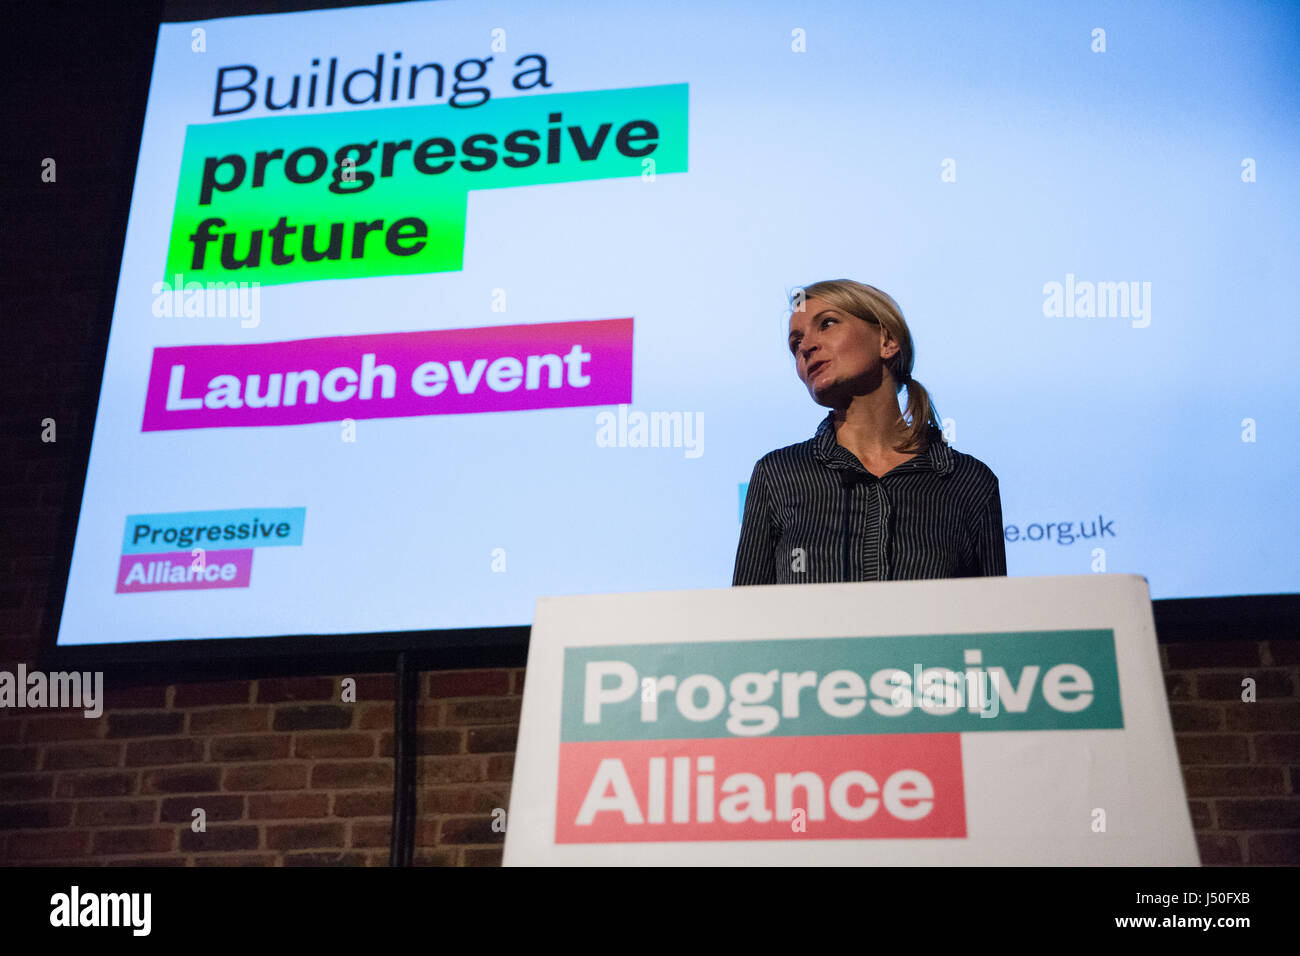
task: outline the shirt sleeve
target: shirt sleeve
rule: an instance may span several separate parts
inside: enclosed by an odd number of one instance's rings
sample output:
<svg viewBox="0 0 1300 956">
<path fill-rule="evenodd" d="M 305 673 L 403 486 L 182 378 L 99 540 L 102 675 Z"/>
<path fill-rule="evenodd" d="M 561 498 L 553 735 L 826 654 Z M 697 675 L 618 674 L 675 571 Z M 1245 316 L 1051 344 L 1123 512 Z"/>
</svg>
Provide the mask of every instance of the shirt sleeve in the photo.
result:
<svg viewBox="0 0 1300 956">
<path fill-rule="evenodd" d="M 995 482 L 992 492 L 974 519 L 971 530 L 973 535 L 977 576 L 1006 576 L 1006 560 L 1005 543 L 999 485 Z"/>
<path fill-rule="evenodd" d="M 761 458 L 753 470 L 746 494 L 740 538 L 737 550 L 733 575 L 733 586 L 767 584 L 776 583 L 772 555 L 771 499 Z"/>
</svg>

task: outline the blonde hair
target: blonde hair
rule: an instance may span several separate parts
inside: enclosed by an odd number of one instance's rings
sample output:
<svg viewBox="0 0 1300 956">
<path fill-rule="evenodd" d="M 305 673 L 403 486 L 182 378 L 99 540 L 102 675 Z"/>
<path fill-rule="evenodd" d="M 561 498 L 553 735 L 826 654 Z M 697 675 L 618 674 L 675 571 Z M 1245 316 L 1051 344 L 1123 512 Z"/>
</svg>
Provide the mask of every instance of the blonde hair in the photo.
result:
<svg viewBox="0 0 1300 956">
<path fill-rule="evenodd" d="M 806 299 L 816 297 L 827 301 L 834 307 L 882 328 L 899 344 L 899 351 L 885 363 L 894 378 L 896 392 L 908 386 L 907 410 L 899 415 L 906 429 L 902 443 L 894 448 L 900 453 L 923 452 L 933 441 L 943 441 L 942 430 L 937 410 L 926 388 L 911 377 L 915 354 L 911 334 L 900 308 L 893 298 L 875 287 L 849 279 L 819 281 L 795 291 L 791 298 L 791 308 L 802 305 L 799 295 Z"/>
</svg>

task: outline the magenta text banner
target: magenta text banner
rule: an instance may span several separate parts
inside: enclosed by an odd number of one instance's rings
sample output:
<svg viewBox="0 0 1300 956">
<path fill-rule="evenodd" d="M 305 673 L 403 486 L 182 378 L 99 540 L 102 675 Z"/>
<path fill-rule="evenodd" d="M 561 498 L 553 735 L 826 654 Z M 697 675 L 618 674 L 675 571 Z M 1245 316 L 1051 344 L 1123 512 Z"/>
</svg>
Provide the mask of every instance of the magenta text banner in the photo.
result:
<svg viewBox="0 0 1300 956">
<path fill-rule="evenodd" d="M 154 350 L 143 420 L 142 431 L 202 428 L 272 426 L 332 421 L 623 404 L 631 402 L 633 318 L 332 337 L 266 343 L 162 347 Z"/>
<path fill-rule="evenodd" d="M 200 557 L 174 551 L 154 554 L 129 554 L 121 556 L 116 589 L 117 593 L 224 588 L 247 588 L 250 584 L 253 549 L 208 550 Z"/>
</svg>

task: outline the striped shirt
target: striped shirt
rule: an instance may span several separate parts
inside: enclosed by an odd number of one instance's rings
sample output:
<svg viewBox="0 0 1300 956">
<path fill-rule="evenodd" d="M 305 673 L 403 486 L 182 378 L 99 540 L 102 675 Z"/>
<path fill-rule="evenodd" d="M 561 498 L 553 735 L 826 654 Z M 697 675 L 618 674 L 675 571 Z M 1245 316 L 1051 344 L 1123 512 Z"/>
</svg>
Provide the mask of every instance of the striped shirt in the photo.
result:
<svg viewBox="0 0 1300 956">
<path fill-rule="evenodd" d="M 949 446 L 937 429 L 928 449 L 878 477 L 867 470 L 854 454 L 836 442 L 832 413 L 828 413 L 812 439 L 770 452 L 757 461 L 747 490 L 732 585 L 835 582 L 1006 575 L 1006 560 L 998 479 L 986 464 Z"/>
</svg>

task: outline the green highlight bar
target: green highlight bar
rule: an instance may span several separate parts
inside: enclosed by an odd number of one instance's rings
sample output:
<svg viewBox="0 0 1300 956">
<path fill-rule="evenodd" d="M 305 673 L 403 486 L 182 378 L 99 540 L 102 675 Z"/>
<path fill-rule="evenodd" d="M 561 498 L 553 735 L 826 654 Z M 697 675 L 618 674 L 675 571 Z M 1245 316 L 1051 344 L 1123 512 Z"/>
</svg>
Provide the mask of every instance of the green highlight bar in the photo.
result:
<svg viewBox="0 0 1300 956">
<path fill-rule="evenodd" d="M 689 84 L 499 98 L 469 109 L 444 104 L 282 117 L 262 117 L 187 127 L 164 280 L 181 273 L 186 282 L 255 282 L 265 285 L 318 280 L 455 271 L 462 269 L 467 195 L 472 190 L 634 177 L 650 182 L 658 175 L 687 171 Z"/>
<path fill-rule="evenodd" d="M 758 736 L 800 736 L 1118 729 L 1124 728 L 1113 630 L 1101 629 L 886 637 L 617 645 L 565 649 L 561 741 L 656 740 Z"/>
</svg>

